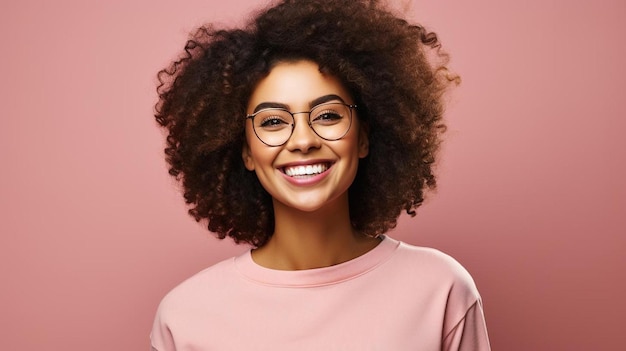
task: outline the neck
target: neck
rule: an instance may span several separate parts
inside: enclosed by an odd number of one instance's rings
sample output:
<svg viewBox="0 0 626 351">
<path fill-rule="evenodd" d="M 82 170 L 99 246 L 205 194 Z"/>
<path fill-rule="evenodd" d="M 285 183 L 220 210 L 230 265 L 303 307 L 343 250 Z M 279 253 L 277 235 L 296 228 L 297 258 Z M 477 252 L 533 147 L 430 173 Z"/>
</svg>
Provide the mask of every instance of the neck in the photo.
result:
<svg viewBox="0 0 626 351">
<path fill-rule="evenodd" d="M 368 237 L 356 232 L 351 225 L 346 197 L 337 200 L 333 206 L 327 206 L 314 212 L 303 212 L 276 202 L 274 203 L 275 219 L 275 232 L 268 242 L 260 248 L 253 251 L 253 259 L 259 264 L 268 268 L 284 270 L 298 270 L 325 267 L 341 263 L 362 255 L 376 246 L 380 240 L 375 238 Z"/>
</svg>

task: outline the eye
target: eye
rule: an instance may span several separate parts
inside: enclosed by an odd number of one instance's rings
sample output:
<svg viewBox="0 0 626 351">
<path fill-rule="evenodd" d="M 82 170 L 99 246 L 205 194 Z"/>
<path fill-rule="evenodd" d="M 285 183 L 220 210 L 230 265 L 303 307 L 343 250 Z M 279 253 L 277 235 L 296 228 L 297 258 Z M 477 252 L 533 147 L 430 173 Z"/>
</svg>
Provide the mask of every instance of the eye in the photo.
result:
<svg viewBox="0 0 626 351">
<path fill-rule="evenodd" d="M 342 113 L 332 109 L 325 109 L 319 112 L 316 112 L 315 116 L 312 118 L 311 122 L 316 124 L 331 125 L 337 123 L 343 119 Z"/>
<path fill-rule="evenodd" d="M 282 124 L 287 124 L 286 121 L 282 120 L 281 118 L 275 117 L 268 117 L 263 120 L 260 124 L 261 127 L 266 128 L 276 127 L 281 125 Z"/>
<path fill-rule="evenodd" d="M 281 110 L 276 111 L 264 111 L 257 115 L 258 122 L 257 127 L 259 127 L 268 130 L 272 130 L 281 129 L 291 125 L 292 119 L 290 114 Z"/>
</svg>

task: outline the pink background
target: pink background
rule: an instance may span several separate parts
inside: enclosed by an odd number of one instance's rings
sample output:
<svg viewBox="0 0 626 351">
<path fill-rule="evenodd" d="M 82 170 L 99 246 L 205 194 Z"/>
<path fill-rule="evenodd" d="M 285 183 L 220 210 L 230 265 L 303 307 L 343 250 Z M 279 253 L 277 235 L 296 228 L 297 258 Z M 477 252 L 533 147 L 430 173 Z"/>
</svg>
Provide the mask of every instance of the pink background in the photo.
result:
<svg viewBox="0 0 626 351">
<path fill-rule="evenodd" d="M 247 0 L 155 1 L 4 0 L 0 6 L 1 84 L 0 267 L 0 350 L 148 350 L 148 336 L 155 309 L 162 296 L 180 281 L 212 263 L 245 249 L 212 238 L 187 215 L 181 196 L 164 168 L 162 135 L 153 121 L 155 73 L 179 53 L 188 32 L 207 19 L 232 24 L 263 2 Z M 618 0 L 590 1 L 510 1 L 480 0 L 469 2 L 415 0 L 407 14 L 437 31 L 452 56 L 452 67 L 463 76 L 463 83 L 449 98 L 447 142 L 439 168 L 440 186 L 413 220 L 403 219 L 393 236 L 415 244 L 433 246 L 453 255 L 472 272 L 482 294 L 494 350 L 619 350 L 626 344 L 625 322 L 626 308 L 626 218 L 625 153 L 626 3 Z"/>
</svg>

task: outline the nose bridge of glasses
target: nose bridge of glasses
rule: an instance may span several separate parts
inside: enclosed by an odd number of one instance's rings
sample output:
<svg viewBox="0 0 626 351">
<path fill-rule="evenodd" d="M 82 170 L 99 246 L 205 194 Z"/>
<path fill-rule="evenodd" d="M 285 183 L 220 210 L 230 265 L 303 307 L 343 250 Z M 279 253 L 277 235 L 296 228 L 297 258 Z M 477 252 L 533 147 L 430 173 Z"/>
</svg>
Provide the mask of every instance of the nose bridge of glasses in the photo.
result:
<svg viewBox="0 0 626 351">
<path fill-rule="evenodd" d="M 310 121 L 311 111 L 301 111 L 299 112 L 289 112 L 292 116 L 292 118 L 294 122 L 295 125 L 296 123 L 296 115 L 306 115 L 305 119 L 306 123 L 306 124 L 310 125 Z"/>
<path fill-rule="evenodd" d="M 291 114 L 295 116 L 297 114 L 310 114 L 310 111 L 301 111 L 299 112 L 290 112 Z"/>
<path fill-rule="evenodd" d="M 304 111 L 300 112 L 291 112 L 291 113 L 293 120 L 292 131 L 292 135 L 296 133 L 299 126 L 306 129 L 306 131 L 315 134 L 312 127 L 310 120 L 310 111 Z M 300 121 L 305 123 L 299 123 L 298 124 L 296 115 L 303 115 Z"/>
</svg>

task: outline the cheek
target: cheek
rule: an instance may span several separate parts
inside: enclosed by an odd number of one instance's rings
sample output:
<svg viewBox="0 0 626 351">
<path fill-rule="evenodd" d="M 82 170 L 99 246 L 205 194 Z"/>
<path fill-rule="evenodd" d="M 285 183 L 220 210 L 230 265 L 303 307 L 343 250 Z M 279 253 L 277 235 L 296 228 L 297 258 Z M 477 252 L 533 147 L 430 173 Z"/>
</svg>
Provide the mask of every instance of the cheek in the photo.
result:
<svg viewBox="0 0 626 351">
<path fill-rule="evenodd" d="M 253 130 L 247 124 L 245 128 L 245 143 L 243 147 L 242 153 L 242 157 L 245 167 L 250 171 L 255 170 L 256 166 L 254 151 L 258 149 L 258 145 L 255 144 L 257 141 L 256 135 L 255 135 Z"/>
<path fill-rule="evenodd" d="M 252 127 L 251 128 L 250 122 L 247 122 L 245 126 L 245 136 L 248 144 L 249 146 L 251 142 L 254 142 L 254 140 L 256 137 Z"/>
<path fill-rule="evenodd" d="M 354 156 L 358 158 L 362 158 L 362 155 L 367 152 L 367 139 L 362 139 L 362 134 L 357 127 L 353 132 L 349 134 L 349 139 L 346 148 Z"/>
<path fill-rule="evenodd" d="M 258 173 L 273 167 L 274 162 L 276 158 L 280 148 L 269 147 L 261 142 L 256 136 L 253 131 L 246 132 L 247 148 L 247 157 L 243 157 L 246 163 L 246 167 L 250 170 L 254 170 Z"/>
</svg>

